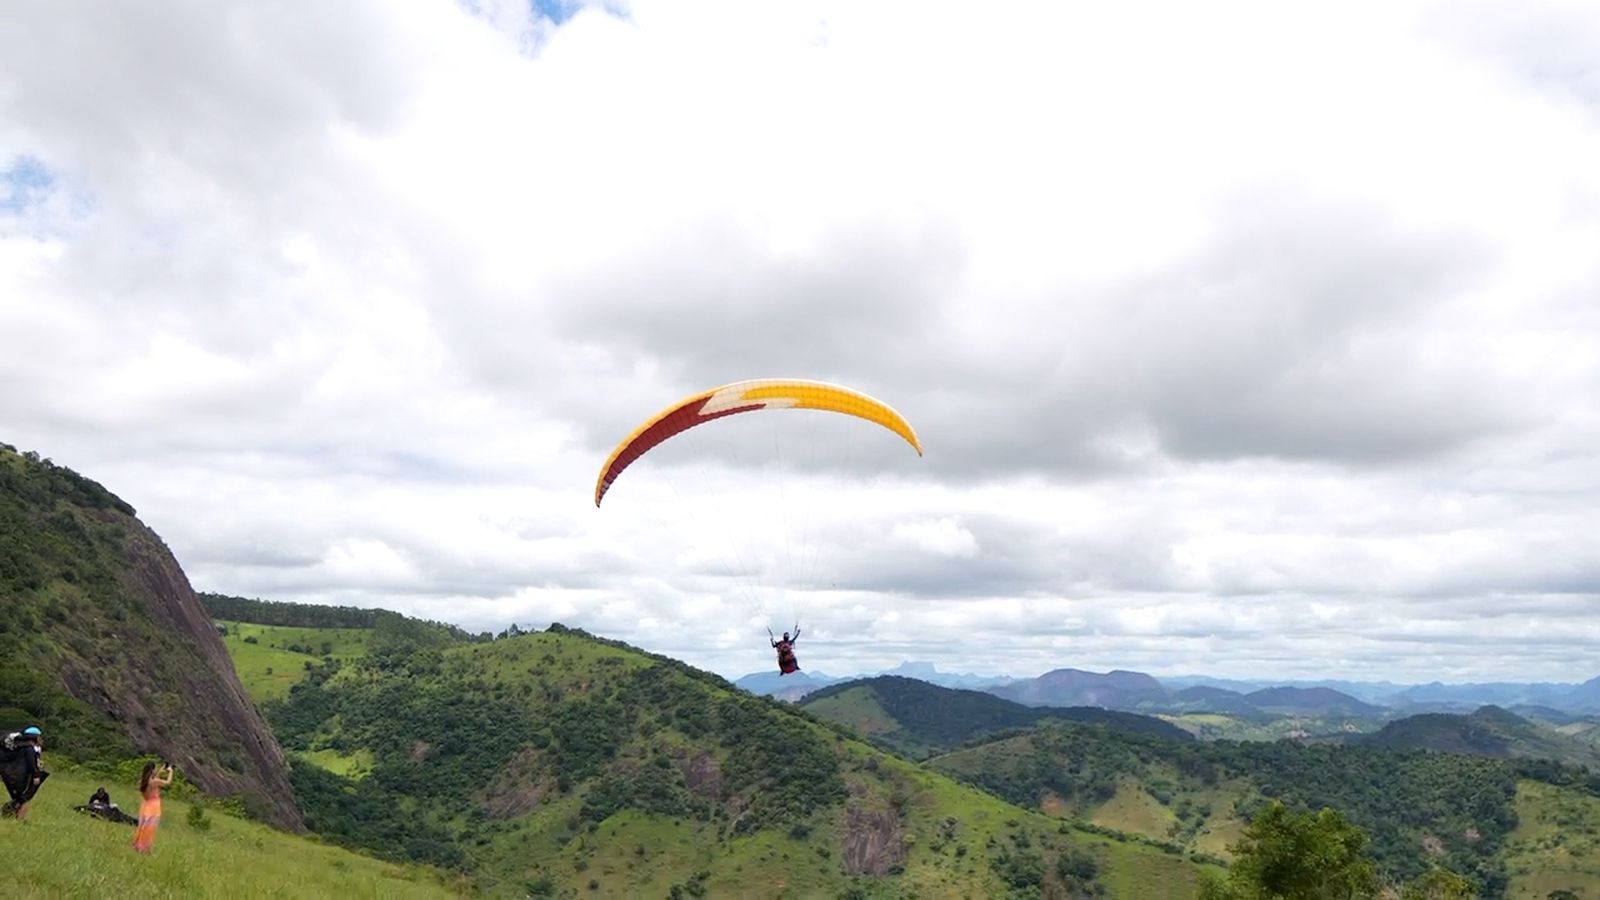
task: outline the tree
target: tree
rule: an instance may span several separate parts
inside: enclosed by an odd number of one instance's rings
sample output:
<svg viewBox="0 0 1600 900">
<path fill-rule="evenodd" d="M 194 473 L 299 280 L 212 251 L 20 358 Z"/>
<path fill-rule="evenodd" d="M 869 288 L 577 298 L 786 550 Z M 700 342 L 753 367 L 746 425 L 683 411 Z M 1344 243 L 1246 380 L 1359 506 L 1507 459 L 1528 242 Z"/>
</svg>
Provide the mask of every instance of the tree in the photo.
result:
<svg viewBox="0 0 1600 900">
<path fill-rule="evenodd" d="M 1473 886 L 1468 880 L 1457 874 L 1441 867 L 1435 866 L 1427 873 L 1405 886 L 1401 893 L 1401 900 L 1469 900 L 1476 895 Z"/>
<path fill-rule="evenodd" d="M 1226 881 L 1211 876 L 1201 883 L 1200 900 L 1351 900 L 1376 896 L 1380 888 L 1375 865 L 1365 852 L 1368 836 L 1333 809 L 1293 813 L 1276 801 L 1261 811 L 1245 829 L 1243 839 L 1229 848 L 1236 858 Z"/>
</svg>

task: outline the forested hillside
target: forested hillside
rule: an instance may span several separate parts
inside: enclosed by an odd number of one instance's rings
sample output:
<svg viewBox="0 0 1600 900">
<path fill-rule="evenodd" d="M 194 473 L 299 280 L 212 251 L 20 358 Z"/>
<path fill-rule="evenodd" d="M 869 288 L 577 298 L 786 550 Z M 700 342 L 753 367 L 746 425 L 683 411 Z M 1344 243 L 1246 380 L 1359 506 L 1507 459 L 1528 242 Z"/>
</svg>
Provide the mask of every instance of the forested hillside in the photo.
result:
<svg viewBox="0 0 1600 900">
<path fill-rule="evenodd" d="M 1600 747 L 1574 736 L 1565 735 L 1551 727 L 1539 725 L 1498 707 L 1486 706 L 1469 715 L 1423 714 L 1391 722 L 1378 732 L 1361 738 L 1360 742 L 1373 746 L 1420 749 L 1504 758 L 1550 759 L 1588 767 L 1600 773 Z"/>
<path fill-rule="evenodd" d="M 1001 731 L 1032 726 L 1042 721 L 1067 721 L 1105 724 L 1110 727 L 1182 741 L 1192 740 L 1192 735 L 1180 728 L 1152 717 L 1094 707 L 1030 707 L 980 691 L 946 688 L 902 676 L 880 676 L 830 686 L 808 695 L 799 706 L 824 720 L 845 725 L 876 742 L 916 759 L 951 749 L 979 737 Z"/>
<path fill-rule="evenodd" d="M 1531 781 L 1559 789 L 1572 798 L 1600 798 L 1600 775 L 1548 761 L 1504 760 L 1451 754 L 1357 746 L 1305 745 L 1290 741 L 1247 743 L 1176 743 L 1097 727 L 1054 725 L 933 758 L 926 765 L 981 786 L 1019 805 L 1048 810 L 1170 840 L 1196 850 L 1219 853 L 1256 809 L 1272 798 L 1298 808 L 1340 810 L 1371 835 L 1373 852 L 1384 874 L 1395 881 L 1414 879 L 1436 861 L 1475 879 L 1484 896 L 1501 896 L 1511 878 L 1503 846 L 1519 823 L 1516 807 L 1519 783 Z"/>
<path fill-rule="evenodd" d="M 329 838 L 391 858 L 420 860 L 461 869 L 494 894 L 548 893 L 566 888 L 614 893 L 739 895 L 758 880 L 766 893 L 775 877 L 801 895 L 1021 896 L 1101 889 L 1120 897 L 1169 897 L 1192 893 L 1199 870 L 1180 855 L 1080 830 L 1014 807 L 871 748 L 782 703 L 746 694 L 714 675 L 555 625 L 550 631 L 473 644 L 447 640 L 420 623 L 373 633 L 367 655 L 353 662 L 320 664 L 282 700 L 265 704 L 283 744 L 297 753 L 293 781 L 309 825 Z"/>
<path fill-rule="evenodd" d="M 82 761 L 117 761 L 144 751 L 174 762 L 190 779 L 216 795 L 239 795 L 253 812 L 286 827 L 299 826 L 281 751 L 239 682 L 225 648 L 177 562 L 158 537 L 138 521 L 132 508 L 100 485 L 38 456 L 0 444 L 0 609 L 0 728 L 37 723 L 46 728 L 51 754 Z"/>
<path fill-rule="evenodd" d="M 322 629 L 371 629 L 386 621 L 416 621 L 387 610 L 271 601 L 202 592 L 196 595 L 213 619 L 277 626 Z M 472 634 L 448 623 L 426 622 L 427 627 L 447 635 L 452 639 L 464 642 L 491 640 L 493 636 L 487 633 Z"/>
</svg>

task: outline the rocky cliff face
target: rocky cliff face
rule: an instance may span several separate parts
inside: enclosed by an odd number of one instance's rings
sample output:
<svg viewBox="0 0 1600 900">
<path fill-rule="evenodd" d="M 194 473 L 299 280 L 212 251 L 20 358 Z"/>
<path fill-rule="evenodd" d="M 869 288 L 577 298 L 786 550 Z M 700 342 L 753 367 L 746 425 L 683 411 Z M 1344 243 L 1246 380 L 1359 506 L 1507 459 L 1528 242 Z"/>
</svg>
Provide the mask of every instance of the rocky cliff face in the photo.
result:
<svg viewBox="0 0 1600 900">
<path fill-rule="evenodd" d="M 216 628 L 169 549 L 141 523 L 128 538 L 125 580 L 131 591 L 144 598 L 149 615 L 159 629 L 176 639 L 157 652 L 179 654 L 182 662 L 164 683 L 148 683 L 142 689 L 100 693 L 112 701 L 104 710 L 124 723 L 135 744 L 161 754 L 210 794 L 242 793 L 264 818 L 295 830 L 303 828 L 290 786 L 285 758 L 268 726 L 243 689 Z M 96 681 L 92 673 L 83 673 L 88 682 Z M 174 699 L 180 712 L 171 717 Z M 167 709 L 152 708 L 151 699 Z"/>
<path fill-rule="evenodd" d="M 37 681 L 29 688 L 0 684 L 0 707 L 16 707 L 46 729 L 48 752 L 85 759 L 86 752 L 72 743 L 70 726 L 55 727 L 63 702 L 122 734 L 136 751 L 160 755 L 209 795 L 241 795 L 252 814 L 288 829 L 303 829 L 282 751 L 240 684 L 219 635 L 176 560 L 162 541 L 133 515 L 132 509 L 80 475 L 0 447 L 0 541 L 6 542 L 0 600 L 12 625 L 5 654 L 14 666 L 20 658 Z"/>
</svg>

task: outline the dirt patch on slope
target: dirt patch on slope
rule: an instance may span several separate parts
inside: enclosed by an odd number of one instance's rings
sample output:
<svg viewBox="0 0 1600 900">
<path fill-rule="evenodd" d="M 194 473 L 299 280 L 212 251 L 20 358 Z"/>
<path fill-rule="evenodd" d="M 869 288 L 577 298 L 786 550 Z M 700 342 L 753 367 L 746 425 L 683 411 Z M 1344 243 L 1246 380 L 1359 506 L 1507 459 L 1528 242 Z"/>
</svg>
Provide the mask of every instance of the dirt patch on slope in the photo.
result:
<svg viewBox="0 0 1600 900">
<path fill-rule="evenodd" d="M 480 805 L 490 818 L 503 820 L 520 817 L 536 809 L 555 789 L 555 780 L 546 770 L 542 756 L 537 750 L 525 749 L 518 752 L 506 766 L 498 773 L 485 790 Z"/>
<path fill-rule="evenodd" d="M 852 802 L 847 808 L 843 839 L 842 857 L 846 872 L 853 875 L 883 875 L 905 858 L 904 831 L 898 816 L 892 811 L 869 812 Z"/>
</svg>

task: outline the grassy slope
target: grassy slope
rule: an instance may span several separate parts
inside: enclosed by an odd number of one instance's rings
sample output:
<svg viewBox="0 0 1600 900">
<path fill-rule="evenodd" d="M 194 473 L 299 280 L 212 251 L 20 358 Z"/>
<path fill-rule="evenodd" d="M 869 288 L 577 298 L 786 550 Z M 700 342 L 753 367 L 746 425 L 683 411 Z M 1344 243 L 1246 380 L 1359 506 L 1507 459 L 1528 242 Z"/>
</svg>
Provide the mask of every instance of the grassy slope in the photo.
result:
<svg viewBox="0 0 1600 900">
<path fill-rule="evenodd" d="M 1582 897 L 1600 897 L 1600 798 L 1531 781 L 1519 782 L 1515 803 L 1519 822 L 1501 853 L 1511 877 L 1510 898 L 1545 898 L 1552 890 L 1567 889 Z"/>
<path fill-rule="evenodd" d="M 899 725 L 884 709 L 871 689 L 863 687 L 856 687 L 806 704 L 805 708 L 813 714 L 824 720 L 838 722 L 851 728 L 861 735 L 869 737 L 890 733 L 899 730 Z"/>
<path fill-rule="evenodd" d="M 1200 868 L 1147 846 L 1077 831 L 847 738 L 778 704 L 746 698 L 668 669 L 640 653 L 571 635 L 543 633 L 485 644 L 456 646 L 444 651 L 445 668 L 469 672 L 476 696 L 514 702 L 546 721 L 556 722 L 565 703 L 602 700 L 649 668 L 649 682 L 675 682 L 710 707 L 736 700 L 756 704 L 798 725 L 837 758 L 848 799 L 754 832 L 736 827 L 748 795 L 729 797 L 717 816 L 661 815 L 625 808 L 597 822 L 584 817 L 584 806 L 597 789 L 594 779 L 574 779 L 568 791 L 554 788 L 556 771 L 545 767 L 511 785 L 484 786 L 474 803 L 540 785 L 542 794 L 526 811 L 506 819 L 421 810 L 465 849 L 479 885 L 492 895 L 520 895 L 542 886 L 588 893 L 663 895 L 702 872 L 709 895 L 836 896 L 855 888 L 870 896 L 1005 896 L 1004 886 L 990 863 L 1023 846 L 1042 853 L 1047 868 L 1057 852 L 1070 848 L 1091 854 L 1100 866 L 1100 880 L 1115 897 L 1179 897 L 1193 893 Z M 671 709 L 639 708 L 640 723 L 616 751 L 609 766 L 646 765 L 664 755 L 713 754 L 727 776 L 737 762 L 716 734 L 692 738 L 682 730 L 681 706 Z M 852 807 L 857 814 L 890 816 L 905 837 L 906 855 L 888 877 L 851 876 L 841 861 L 860 824 L 851 828 Z M 350 754 L 330 756 L 315 749 L 326 743 L 352 744 L 339 719 L 328 719 L 309 742 L 311 752 L 302 756 L 335 770 Z M 328 689 L 360 688 L 373 674 L 349 666 L 328 682 Z M 543 766 L 561 743 L 559 733 L 550 748 L 539 753 Z"/>
<path fill-rule="evenodd" d="M 710 872 L 709 897 L 748 894 L 791 897 L 836 896 L 856 885 L 872 896 L 903 896 L 912 891 L 934 896 L 1004 896 L 1003 886 L 988 867 L 995 848 L 1014 847 L 1016 835 L 1026 835 L 1034 847 L 1047 840 L 1061 842 L 1060 823 L 1013 806 L 813 725 L 814 732 L 840 749 L 852 802 L 866 809 L 886 811 L 895 796 L 905 796 L 901 825 L 911 839 L 902 874 L 892 880 L 846 876 L 838 860 L 846 832 L 846 806 L 838 806 L 807 822 L 803 840 L 788 832 L 760 831 L 750 835 L 728 835 L 713 824 L 671 819 L 628 810 L 612 816 L 594 831 L 562 840 L 565 823 L 581 805 L 576 796 L 551 804 L 496 841 L 500 867 L 510 864 L 522 882 L 552 871 L 576 886 L 595 881 L 603 892 L 666 891 L 701 870 Z M 1072 832 L 1065 840 L 1091 849 L 1104 873 L 1101 880 L 1115 897 L 1164 897 L 1192 895 L 1199 870 L 1181 859 L 1097 836 Z M 514 679 L 535 663 L 570 673 L 596 670 L 606 666 L 630 670 L 649 663 L 646 658 L 625 650 L 554 635 L 542 634 L 453 651 L 488 660 L 495 675 Z M 958 820 L 953 839 L 943 840 L 944 824 L 949 817 Z M 657 734 L 654 741 L 679 740 L 682 736 Z M 883 721 L 862 706 L 865 721 Z"/>
<path fill-rule="evenodd" d="M 436 898 L 457 896 L 431 870 L 385 863 L 214 812 L 209 813 L 210 828 L 201 832 L 188 823 L 189 803 L 169 798 L 163 803 L 163 819 L 154 854 L 143 858 L 129 849 L 134 828 L 90 818 L 71 810 L 104 782 L 99 778 L 57 770 L 36 798 L 27 821 L 0 820 L 0 857 L 6 861 L 6 895 L 23 898 L 97 897 L 109 896 L 246 898 L 251 897 Z M 106 784 L 114 799 L 125 808 L 136 806 L 133 785 Z"/>
<path fill-rule="evenodd" d="M 1238 716 L 1225 713 L 1185 713 L 1181 714 L 1156 714 L 1156 718 L 1169 722 L 1203 740 L 1272 741 L 1287 737 L 1318 736 L 1340 734 L 1358 734 L 1374 732 L 1383 724 L 1382 720 L 1341 717 L 1281 716 Z"/>
<path fill-rule="evenodd" d="M 358 780 L 370 773 L 375 761 L 373 754 L 365 749 L 348 754 L 343 754 L 334 749 L 324 749 L 296 753 L 298 758 L 342 777 Z"/>
<path fill-rule="evenodd" d="M 1090 820 L 1097 825 L 1129 833 L 1164 837 L 1177 820 L 1173 812 L 1146 790 L 1138 779 L 1124 777 L 1120 781 L 1113 797 L 1093 810 Z"/>
<path fill-rule="evenodd" d="M 1242 837 L 1245 822 L 1234 810 L 1234 800 L 1255 795 L 1255 788 L 1243 779 L 1233 779 L 1211 787 L 1184 786 L 1168 804 L 1163 804 L 1142 778 L 1125 776 L 1119 780 L 1116 792 L 1108 801 L 1079 810 L 1073 810 L 1057 798 L 1047 798 L 1040 806 L 1045 814 L 1082 816 L 1095 825 L 1134 835 L 1177 843 L 1186 850 L 1224 859 L 1233 857 L 1228 847 Z M 1187 806 L 1195 810 L 1189 818 L 1180 818 L 1177 811 Z M 1171 785 L 1173 781 L 1162 779 L 1164 785 Z"/>
<path fill-rule="evenodd" d="M 365 654 L 370 629 L 328 629 L 300 628 L 226 622 L 228 631 L 224 641 L 242 683 L 252 700 L 258 705 L 267 700 L 284 698 L 292 686 L 304 678 L 307 663 L 316 664 L 326 655 L 346 662 Z M 310 647 L 313 653 L 290 650 L 291 646 Z M 247 643 L 245 638 L 255 638 L 255 643 Z"/>
<path fill-rule="evenodd" d="M 1563 725 L 1551 726 L 1555 731 L 1561 734 L 1593 745 L 1600 746 L 1600 723 L 1589 721 L 1581 721 Z"/>
<path fill-rule="evenodd" d="M 1027 812 L 901 761 L 883 761 L 881 756 L 857 745 L 849 751 L 860 762 L 879 759 L 877 771 L 860 770 L 850 779 L 853 794 L 872 804 L 875 787 L 887 780 L 902 788 L 909 799 L 901 821 L 911 839 L 901 874 L 890 880 L 845 875 L 838 861 L 847 816 L 842 806 L 816 820 L 802 839 L 793 832 L 765 831 L 743 836 L 720 835 L 716 826 L 625 810 L 610 817 L 594 831 L 562 840 L 562 822 L 577 811 L 578 799 L 556 803 L 529 817 L 524 827 L 500 837 L 494 851 L 521 872 L 490 892 L 510 892 L 548 872 L 559 882 L 586 887 L 591 880 L 604 895 L 650 895 L 687 882 L 696 872 L 707 871 L 708 896 L 836 897 L 856 887 L 869 896 L 1001 897 L 1007 893 L 988 865 L 995 850 L 1016 847 L 1020 838 L 1032 847 L 1065 842 L 1091 853 L 1101 869 L 1101 882 L 1113 897 L 1162 898 L 1193 896 L 1199 869 L 1182 859 L 1102 836 L 1065 829 L 1058 821 Z"/>
<path fill-rule="evenodd" d="M 1245 779 L 1228 779 L 1211 786 L 1181 780 L 1170 767 L 1152 763 L 1145 777 L 1126 774 L 1116 779 L 1115 793 L 1103 801 L 1087 802 L 1079 798 L 1065 798 L 1046 791 L 1038 810 L 1047 815 L 1086 821 L 1101 827 L 1182 846 L 1186 852 L 1197 852 L 1228 859 L 1227 845 L 1240 839 L 1244 822 L 1235 812 L 1234 800 L 1258 796 L 1256 788 Z M 1035 765 L 1036 759 L 1028 736 L 1018 736 L 939 756 L 927 762 L 934 768 L 966 780 L 977 780 L 982 772 L 1016 772 Z M 1158 786 L 1169 800 L 1164 804 L 1152 790 Z M 1180 820 L 1178 810 L 1191 809 L 1189 816 Z"/>
<path fill-rule="evenodd" d="M 1189 839 L 1191 848 L 1214 856 L 1231 859 L 1232 855 L 1228 847 L 1242 839 L 1246 821 L 1235 811 L 1234 800 L 1254 796 L 1257 790 L 1245 779 L 1236 778 L 1223 781 L 1214 786 L 1193 792 L 1191 800 L 1202 809 L 1209 809 L 1210 813 Z"/>
</svg>

